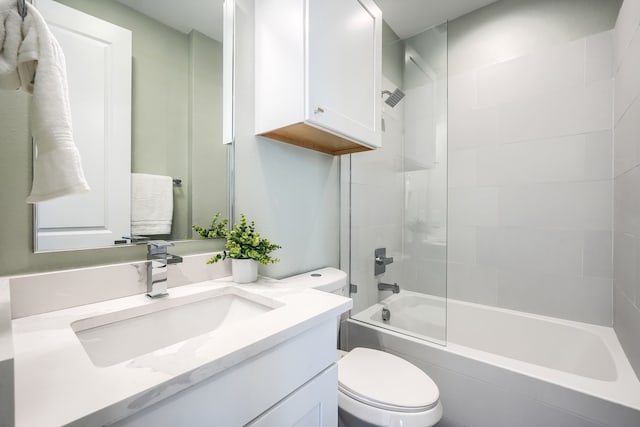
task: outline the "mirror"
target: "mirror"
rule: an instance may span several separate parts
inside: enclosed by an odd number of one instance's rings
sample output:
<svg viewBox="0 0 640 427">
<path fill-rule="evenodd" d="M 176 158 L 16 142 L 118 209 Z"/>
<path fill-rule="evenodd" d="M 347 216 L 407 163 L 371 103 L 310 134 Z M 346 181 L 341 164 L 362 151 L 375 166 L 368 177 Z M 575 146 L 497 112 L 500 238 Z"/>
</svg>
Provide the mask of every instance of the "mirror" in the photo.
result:
<svg viewBox="0 0 640 427">
<path fill-rule="evenodd" d="M 85 174 L 92 190 L 89 194 L 67 197 L 37 204 L 35 208 L 35 252 L 91 248 L 132 242 L 123 238 L 141 234 L 152 239 L 183 240 L 197 237 L 190 227 L 194 224 L 207 226 L 216 212 L 228 217 L 230 186 L 229 160 L 231 145 L 222 144 L 229 141 L 229 126 L 225 126 L 225 137 L 223 142 L 223 115 L 226 124 L 230 118 L 228 105 L 223 107 L 223 86 L 226 90 L 225 99 L 231 96 L 228 70 L 223 85 L 223 57 L 230 58 L 228 44 L 223 55 L 223 0 L 42 0 L 33 0 L 65 51 L 75 140 L 81 153 Z M 162 190 L 152 189 L 157 194 L 172 194 L 173 202 L 168 225 L 157 228 L 131 228 L 131 222 L 141 218 L 128 192 L 132 187 L 132 174 L 165 178 Z M 144 215 L 154 216 L 153 210 L 158 208 L 157 203 L 153 207 L 143 206 Z M 158 181 L 140 184 L 153 187 Z M 166 187 L 166 177 L 173 183 Z"/>
</svg>

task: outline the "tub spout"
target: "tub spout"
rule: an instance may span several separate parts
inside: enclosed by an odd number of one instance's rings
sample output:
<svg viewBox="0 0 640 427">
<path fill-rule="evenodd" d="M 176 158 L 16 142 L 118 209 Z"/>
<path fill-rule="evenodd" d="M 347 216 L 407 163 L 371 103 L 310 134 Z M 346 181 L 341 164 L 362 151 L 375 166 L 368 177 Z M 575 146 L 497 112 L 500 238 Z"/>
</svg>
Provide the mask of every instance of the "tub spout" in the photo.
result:
<svg viewBox="0 0 640 427">
<path fill-rule="evenodd" d="M 395 294 L 400 292 L 400 289 L 397 283 L 391 284 L 381 282 L 379 283 L 378 284 L 378 290 L 382 291 L 389 290 L 390 290 Z"/>
</svg>

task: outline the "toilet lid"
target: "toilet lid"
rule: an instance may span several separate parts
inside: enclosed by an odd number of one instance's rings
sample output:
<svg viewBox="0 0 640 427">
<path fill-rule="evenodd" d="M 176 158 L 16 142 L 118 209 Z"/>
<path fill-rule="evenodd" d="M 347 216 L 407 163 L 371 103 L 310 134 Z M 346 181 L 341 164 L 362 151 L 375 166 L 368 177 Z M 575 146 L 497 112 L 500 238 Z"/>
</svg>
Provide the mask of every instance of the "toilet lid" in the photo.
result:
<svg viewBox="0 0 640 427">
<path fill-rule="evenodd" d="M 363 348 L 355 348 L 344 357 L 338 361 L 338 370 L 339 390 L 351 397 L 366 404 L 385 409 L 403 412 L 412 412 L 423 411 L 433 408 L 439 401 L 439 391 L 437 386 L 430 377 L 417 367 L 405 360 L 391 354 L 381 351 Z"/>
</svg>

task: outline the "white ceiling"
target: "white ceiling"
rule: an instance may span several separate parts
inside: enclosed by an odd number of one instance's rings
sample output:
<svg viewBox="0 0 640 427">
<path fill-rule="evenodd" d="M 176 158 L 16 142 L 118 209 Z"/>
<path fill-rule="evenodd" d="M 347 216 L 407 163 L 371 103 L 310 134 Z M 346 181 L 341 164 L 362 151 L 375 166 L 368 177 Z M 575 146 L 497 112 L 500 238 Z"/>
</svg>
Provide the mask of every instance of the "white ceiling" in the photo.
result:
<svg viewBox="0 0 640 427">
<path fill-rule="evenodd" d="M 419 33 L 426 29 L 453 19 L 494 2 L 498 0 L 374 0 L 383 12 L 383 18 L 402 40 Z M 216 40 L 222 41 L 222 0 L 116 0 L 179 31 L 187 33 L 194 29 Z"/>
<path fill-rule="evenodd" d="M 401 39 L 405 39 L 436 25 L 444 23 L 445 21 L 452 20 L 465 14 L 497 1 L 498 0 L 374 0 L 383 12 L 383 18 Z"/>
<path fill-rule="evenodd" d="M 117 0 L 117 1 L 183 33 L 187 34 L 194 29 L 218 41 L 222 41 L 222 6 L 223 0 Z"/>
</svg>

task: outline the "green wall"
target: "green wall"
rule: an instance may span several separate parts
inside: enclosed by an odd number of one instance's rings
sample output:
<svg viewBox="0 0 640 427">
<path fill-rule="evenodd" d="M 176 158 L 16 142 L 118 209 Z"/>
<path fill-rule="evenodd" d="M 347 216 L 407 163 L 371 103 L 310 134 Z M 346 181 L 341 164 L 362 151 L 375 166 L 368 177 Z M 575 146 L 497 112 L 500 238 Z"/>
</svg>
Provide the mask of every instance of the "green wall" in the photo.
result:
<svg viewBox="0 0 640 427">
<path fill-rule="evenodd" d="M 191 145 L 189 167 L 191 175 L 191 220 L 190 224 L 208 225 L 215 213 L 220 212 L 223 217 L 228 217 L 229 195 L 228 146 L 222 146 L 222 44 L 195 31 L 189 35 L 190 47 L 190 82 L 191 116 L 190 137 Z"/>
</svg>

